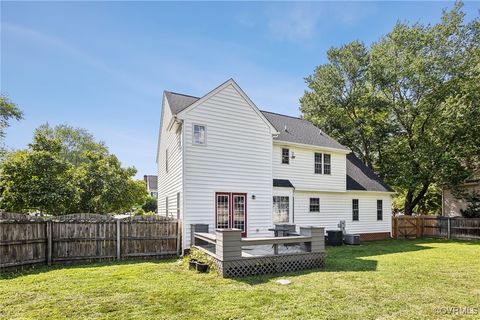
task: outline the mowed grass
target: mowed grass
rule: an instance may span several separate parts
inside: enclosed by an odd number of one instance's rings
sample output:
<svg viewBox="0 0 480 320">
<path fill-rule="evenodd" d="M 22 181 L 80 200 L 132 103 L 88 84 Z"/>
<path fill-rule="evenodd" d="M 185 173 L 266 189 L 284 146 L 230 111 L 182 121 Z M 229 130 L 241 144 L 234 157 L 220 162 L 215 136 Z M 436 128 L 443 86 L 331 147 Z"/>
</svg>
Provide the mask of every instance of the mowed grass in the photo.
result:
<svg viewBox="0 0 480 320">
<path fill-rule="evenodd" d="M 327 249 L 327 266 L 323 269 L 282 275 L 254 277 L 243 279 L 222 279 L 214 273 L 200 274 L 190 271 L 180 260 L 113 262 L 109 263 L 38 269 L 21 273 L 0 274 L 0 318 L 11 319 L 268 319 L 438 319 L 451 318 L 480 319 L 480 241 L 469 242 L 426 239 L 415 240 L 391 240 L 366 243 L 359 246 L 345 246 Z M 464 308 L 463 315 L 456 312 L 448 313 L 449 307 Z M 279 279 L 290 279 L 291 285 L 280 285 L 275 282 Z"/>
</svg>

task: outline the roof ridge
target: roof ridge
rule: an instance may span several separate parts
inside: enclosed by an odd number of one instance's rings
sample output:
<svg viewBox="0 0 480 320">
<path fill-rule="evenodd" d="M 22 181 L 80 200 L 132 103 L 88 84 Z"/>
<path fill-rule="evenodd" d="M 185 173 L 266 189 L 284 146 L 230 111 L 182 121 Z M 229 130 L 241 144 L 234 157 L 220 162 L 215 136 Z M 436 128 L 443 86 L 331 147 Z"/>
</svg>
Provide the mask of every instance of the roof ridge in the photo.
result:
<svg viewBox="0 0 480 320">
<path fill-rule="evenodd" d="M 303 118 L 293 116 L 282 114 L 275 112 L 268 111 L 264 110 L 259 110 L 263 113 L 264 112 L 272 114 L 276 114 L 277 115 L 291 118 L 299 120 L 304 120 L 302 121 L 311 122 Z"/>
<path fill-rule="evenodd" d="M 193 95 L 189 95 L 181 93 L 171 91 L 165 90 L 166 93 L 170 93 L 172 94 L 179 95 L 187 97 L 195 98 L 196 99 L 200 99 L 200 97 L 194 96 Z"/>
</svg>

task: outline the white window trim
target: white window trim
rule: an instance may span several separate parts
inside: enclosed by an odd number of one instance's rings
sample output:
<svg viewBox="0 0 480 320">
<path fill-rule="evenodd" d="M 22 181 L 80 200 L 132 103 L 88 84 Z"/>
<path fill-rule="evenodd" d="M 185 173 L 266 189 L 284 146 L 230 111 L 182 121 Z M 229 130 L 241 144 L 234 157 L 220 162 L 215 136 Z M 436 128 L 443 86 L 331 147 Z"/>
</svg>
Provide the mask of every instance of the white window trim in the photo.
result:
<svg viewBox="0 0 480 320">
<path fill-rule="evenodd" d="M 320 213 L 321 211 L 320 203 L 321 203 L 320 197 L 309 197 L 309 204 L 308 202 L 309 208 L 309 212 L 312 213 Z M 318 199 L 318 209 L 320 210 L 316 211 L 311 211 L 311 199 Z"/>
<path fill-rule="evenodd" d="M 281 165 L 288 165 L 286 166 L 290 165 L 290 148 L 286 147 L 282 147 L 281 150 L 281 157 L 280 161 Z M 283 151 L 284 149 L 288 150 L 288 163 L 284 163 L 283 160 L 284 154 L 283 156 Z"/>
<path fill-rule="evenodd" d="M 313 172 L 315 175 L 319 175 L 323 174 L 323 153 L 318 152 L 314 152 L 314 168 Z M 316 160 L 316 154 L 320 154 L 320 161 L 321 159 L 320 166 L 320 172 L 316 172 L 315 169 L 316 163 L 317 165 Z"/>
<path fill-rule="evenodd" d="M 287 195 L 273 194 L 272 201 L 272 222 L 273 224 L 278 223 L 276 224 L 287 223 L 291 223 L 292 219 L 291 212 L 291 197 L 289 194 Z M 273 201 L 274 197 L 276 197 L 287 198 L 288 202 L 288 221 L 286 222 L 277 222 L 273 221 L 274 208 L 273 207 Z"/>
<path fill-rule="evenodd" d="M 207 146 L 207 125 L 196 123 L 192 123 L 192 145 L 195 146 Z M 195 126 L 203 126 L 205 129 L 204 139 L 205 143 L 204 144 L 196 143 L 195 142 L 195 129 L 194 131 Z"/>
<path fill-rule="evenodd" d="M 331 175 L 332 173 L 332 155 L 329 153 L 322 153 L 322 174 L 327 175 Z M 325 159 L 325 155 L 328 155 L 330 158 L 329 167 L 330 165 L 330 173 L 325 173 L 325 166 L 326 164 Z"/>
</svg>

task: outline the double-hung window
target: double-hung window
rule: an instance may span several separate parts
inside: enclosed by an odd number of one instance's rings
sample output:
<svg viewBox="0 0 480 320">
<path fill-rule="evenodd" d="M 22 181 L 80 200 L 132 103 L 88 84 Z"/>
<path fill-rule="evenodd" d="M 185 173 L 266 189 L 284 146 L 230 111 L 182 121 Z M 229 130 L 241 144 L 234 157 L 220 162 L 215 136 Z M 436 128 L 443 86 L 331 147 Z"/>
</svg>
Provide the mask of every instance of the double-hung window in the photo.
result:
<svg viewBox="0 0 480 320">
<path fill-rule="evenodd" d="M 310 198 L 310 202 L 309 209 L 310 212 L 320 212 L 320 199 L 318 198 Z"/>
<path fill-rule="evenodd" d="M 315 174 L 331 174 L 331 154 L 314 153 L 314 170 Z"/>
<path fill-rule="evenodd" d="M 289 164 L 289 149 L 287 148 L 282 148 L 282 164 Z"/>
<path fill-rule="evenodd" d="M 329 154 L 324 154 L 323 157 L 324 163 L 323 170 L 323 174 L 331 174 L 331 155 Z"/>
<path fill-rule="evenodd" d="M 193 127 L 193 144 L 198 145 L 206 145 L 206 126 L 204 125 L 194 124 Z"/>
<path fill-rule="evenodd" d="M 383 220 L 383 200 L 377 200 L 377 220 Z"/>
<path fill-rule="evenodd" d="M 314 166 L 315 174 L 321 174 L 322 172 L 322 153 L 315 153 L 314 156 Z"/>
<path fill-rule="evenodd" d="M 289 197 L 287 196 L 273 196 L 273 222 L 274 224 L 279 223 L 288 223 L 289 221 Z"/>
<path fill-rule="evenodd" d="M 354 221 L 358 221 L 359 219 L 359 200 L 357 199 L 352 199 L 352 220 Z"/>
</svg>

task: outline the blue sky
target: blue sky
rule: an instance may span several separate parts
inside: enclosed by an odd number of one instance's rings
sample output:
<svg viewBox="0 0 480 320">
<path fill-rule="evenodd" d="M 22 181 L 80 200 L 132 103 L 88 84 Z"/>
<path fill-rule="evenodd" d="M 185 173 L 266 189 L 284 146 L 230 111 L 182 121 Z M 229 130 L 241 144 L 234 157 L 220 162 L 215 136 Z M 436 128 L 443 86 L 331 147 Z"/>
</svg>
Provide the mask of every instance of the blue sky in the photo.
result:
<svg viewBox="0 0 480 320">
<path fill-rule="evenodd" d="M 261 109 L 297 116 L 299 112 L 299 99 L 305 89 L 304 77 L 312 73 L 316 66 L 326 62 L 326 50 L 357 39 L 369 44 L 388 32 L 398 20 L 411 22 L 434 23 L 439 21 L 442 9 L 453 7 L 453 2 L 392 2 L 240 3 L 95 2 L 61 2 L 33 3 L 1 1 L 1 92 L 17 103 L 24 112 L 26 119 L 15 123 L 8 129 L 6 143 L 11 148 L 23 148 L 31 141 L 33 130 L 45 121 L 53 125 L 64 123 L 88 129 L 98 139 L 106 142 L 111 152 L 117 155 L 124 165 L 135 166 L 138 170 L 137 177 L 156 172 L 155 156 L 163 89 L 201 96 L 229 78 L 234 78 Z M 467 2 L 464 7 L 468 21 L 479 14 L 480 2 Z"/>
</svg>

